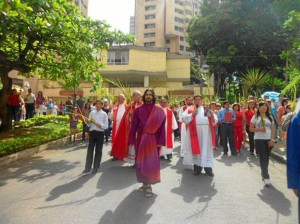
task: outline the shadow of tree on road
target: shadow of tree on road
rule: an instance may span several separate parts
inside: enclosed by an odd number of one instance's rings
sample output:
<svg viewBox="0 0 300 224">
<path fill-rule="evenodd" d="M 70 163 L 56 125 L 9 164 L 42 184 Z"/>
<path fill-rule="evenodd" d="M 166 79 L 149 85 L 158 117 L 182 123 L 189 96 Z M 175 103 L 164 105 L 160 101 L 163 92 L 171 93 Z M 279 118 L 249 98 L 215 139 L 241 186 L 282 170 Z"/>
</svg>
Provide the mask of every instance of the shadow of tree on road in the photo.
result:
<svg viewBox="0 0 300 224">
<path fill-rule="evenodd" d="M 16 179 L 21 182 L 25 182 L 32 183 L 38 180 L 50 177 L 60 173 L 63 173 L 74 168 L 80 164 L 79 161 L 71 163 L 67 160 L 53 161 L 45 159 L 41 156 L 36 156 L 24 159 L 23 159 L 13 163 L 1 169 L 0 176 L 0 186 L 3 186 L 7 184 L 8 180 L 12 179 Z"/>
</svg>

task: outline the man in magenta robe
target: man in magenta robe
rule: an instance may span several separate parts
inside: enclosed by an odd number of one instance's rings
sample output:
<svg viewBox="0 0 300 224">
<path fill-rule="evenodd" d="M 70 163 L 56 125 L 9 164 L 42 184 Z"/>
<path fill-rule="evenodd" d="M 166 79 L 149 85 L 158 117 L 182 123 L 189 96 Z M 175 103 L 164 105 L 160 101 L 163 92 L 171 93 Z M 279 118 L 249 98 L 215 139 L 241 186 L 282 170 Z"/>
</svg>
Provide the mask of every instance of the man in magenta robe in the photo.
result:
<svg viewBox="0 0 300 224">
<path fill-rule="evenodd" d="M 156 98 L 155 94 L 153 90 L 149 88 L 145 90 L 143 97 L 144 104 L 136 109 L 134 115 L 130 130 L 129 143 L 132 147 L 135 143 L 136 139 L 136 134 L 137 136 L 136 163 L 136 169 L 137 181 L 144 184 L 139 189 L 139 191 L 144 192 L 146 197 L 151 197 L 153 196 L 151 184 L 154 184 L 160 182 L 160 166 L 159 151 L 162 145 L 165 145 L 165 124 L 166 116 L 162 108 L 156 105 L 155 106 Z"/>
</svg>

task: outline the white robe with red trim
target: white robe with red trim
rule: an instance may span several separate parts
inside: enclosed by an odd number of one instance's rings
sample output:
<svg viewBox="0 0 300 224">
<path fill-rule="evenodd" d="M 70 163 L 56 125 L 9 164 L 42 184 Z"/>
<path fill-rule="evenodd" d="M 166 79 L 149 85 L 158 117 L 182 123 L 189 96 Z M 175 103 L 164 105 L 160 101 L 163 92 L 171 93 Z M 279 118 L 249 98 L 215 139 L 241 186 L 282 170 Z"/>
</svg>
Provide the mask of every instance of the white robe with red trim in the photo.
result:
<svg viewBox="0 0 300 224">
<path fill-rule="evenodd" d="M 162 146 L 161 150 L 160 151 L 160 156 L 169 155 L 167 154 L 172 154 L 173 150 L 173 148 L 167 148 L 167 146 Z M 167 118 L 165 123 L 166 143 L 166 145 L 168 141 L 167 138 L 172 138 L 173 146 L 174 148 L 174 134 L 173 132 L 171 136 L 167 134 L 168 120 L 168 118 Z M 172 122 L 171 127 L 172 125 L 172 130 L 176 130 L 178 127 L 174 114 L 173 112 L 172 115 Z M 167 117 L 167 110 L 168 109 L 164 108 L 163 109 Z"/>
<path fill-rule="evenodd" d="M 181 107 L 178 112 L 179 120 L 179 122 L 182 122 L 181 125 L 180 133 L 181 145 L 180 156 L 183 157 L 184 157 L 184 155 L 186 151 L 185 147 L 186 143 L 185 145 L 186 137 L 186 126 L 184 122 L 183 123 L 182 120 L 182 114 L 186 111 L 191 108 L 191 106 L 187 106 L 187 109 L 182 109 L 185 107 Z"/>
<path fill-rule="evenodd" d="M 190 139 L 190 132 L 188 127 L 187 129 L 185 139 L 185 145 L 184 147 L 186 150 L 184 155 L 183 164 L 187 166 L 196 165 L 203 167 L 213 167 L 213 149 L 211 132 L 210 130 L 208 118 L 204 116 L 204 109 L 202 106 L 198 108 L 198 112 L 196 116 L 196 121 L 198 138 L 200 145 L 200 150 L 201 150 L 200 154 L 196 155 L 192 154 L 192 151 Z M 192 121 L 193 117 L 192 113 L 188 113 L 188 109 L 183 113 L 182 117 L 182 121 L 187 125 Z M 214 116 L 215 121 L 213 123 L 217 123 L 217 118 L 218 117 Z"/>
</svg>

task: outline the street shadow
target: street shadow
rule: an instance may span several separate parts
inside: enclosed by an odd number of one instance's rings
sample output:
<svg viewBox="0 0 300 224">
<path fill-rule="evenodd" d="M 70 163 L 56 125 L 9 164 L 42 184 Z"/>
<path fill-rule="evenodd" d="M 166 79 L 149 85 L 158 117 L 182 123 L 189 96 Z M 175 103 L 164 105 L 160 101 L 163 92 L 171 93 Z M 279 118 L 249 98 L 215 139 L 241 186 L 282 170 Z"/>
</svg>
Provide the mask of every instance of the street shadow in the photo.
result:
<svg viewBox="0 0 300 224">
<path fill-rule="evenodd" d="M 273 186 L 268 187 L 264 186 L 264 188 L 260 191 L 261 193 L 256 195 L 260 198 L 261 202 L 262 201 L 269 205 L 270 205 L 270 207 L 278 213 L 282 215 L 287 216 L 291 214 L 291 201 L 290 201 L 284 196 L 285 195 Z"/>
<path fill-rule="evenodd" d="M 219 153 L 221 154 L 216 158 L 216 162 L 217 161 L 224 164 L 226 166 L 233 166 L 233 164 L 238 163 L 244 163 L 247 159 L 247 154 L 243 152 L 240 153 L 235 156 L 230 155 L 230 151 L 228 155 L 224 155 L 223 153 Z"/>
<path fill-rule="evenodd" d="M 119 190 L 126 188 L 137 183 L 136 177 L 136 173 L 135 168 L 134 168 L 130 166 L 120 166 L 120 162 L 116 161 L 112 161 L 111 160 L 101 163 L 100 172 L 103 172 L 102 173 L 99 180 L 98 179 L 97 187 L 99 190 L 96 194 L 95 196 L 100 197 L 110 192 L 110 191 Z"/>
<path fill-rule="evenodd" d="M 35 156 L 28 158 L 22 159 L 11 164 L 1 169 L 0 176 L 0 186 L 3 186 L 7 184 L 8 180 L 12 179 L 16 179 L 21 182 L 25 182 L 32 183 L 38 180 L 50 177 L 60 173 L 63 173 L 74 168 L 80 164 L 79 161 L 71 163 L 68 160 L 52 161 L 45 159 L 41 156 Z"/>
<path fill-rule="evenodd" d="M 68 194 L 76 191 L 83 187 L 84 184 L 90 180 L 93 175 L 82 175 L 77 177 L 75 177 L 77 178 L 70 182 L 56 187 L 50 191 L 48 198 L 44 199 L 47 201 L 51 201 L 54 200 L 58 198 L 62 195 L 64 194 Z"/>
<path fill-rule="evenodd" d="M 143 193 L 137 191 L 133 191 L 121 202 L 115 210 L 116 211 L 108 210 L 107 210 L 100 220 L 98 224 L 145 224 L 149 221 L 152 216 L 152 214 L 147 214 L 147 212 L 151 206 L 152 206 L 155 201 L 156 197 L 156 195 L 150 198 L 145 198 Z"/>
<path fill-rule="evenodd" d="M 194 200 L 198 198 L 198 203 L 204 202 L 208 202 L 211 200 L 213 196 L 217 194 L 213 180 L 213 178 L 204 174 L 202 174 L 198 176 L 194 176 L 192 171 L 190 170 L 183 170 L 182 173 L 182 177 L 180 182 L 180 186 L 172 189 L 171 192 L 172 192 L 181 196 L 185 202 L 190 203 L 194 201 Z"/>
<path fill-rule="evenodd" d="M 86 143 L 82 144 L 78 144 L 74 145 L 67 150 L 66 153 L 73 152 L 79 150 L 86 149 L 87 151 L 88 145 L 89 144 L 84 144 Z"/>
</svg>

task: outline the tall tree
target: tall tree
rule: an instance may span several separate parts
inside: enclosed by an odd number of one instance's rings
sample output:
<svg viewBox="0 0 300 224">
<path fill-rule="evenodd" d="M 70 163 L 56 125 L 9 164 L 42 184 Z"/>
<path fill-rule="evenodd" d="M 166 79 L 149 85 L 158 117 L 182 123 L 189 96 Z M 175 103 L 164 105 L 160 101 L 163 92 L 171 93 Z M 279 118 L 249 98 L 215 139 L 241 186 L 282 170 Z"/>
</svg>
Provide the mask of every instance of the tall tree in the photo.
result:
<svg viewBox="0 0 300 224">
<path fill-rule="evenodd" d="M 50 1 L 46 0 L 18 0 L 12 1 L 8 0 L 0 1 L 0 76 L 3 86 L 0 92 L 0 118 L 2 121 L 1 130 L 8 130 L 11 126 L 7 101 L 12 85 L 12 80 L 7 74 L 13 70 L 19 71 L 19 74 L 27 77 L 31 76 L 35 73 L 42 77 L 48 78 L 52 80 L 61 79 L 73 86 L 79 84 L 80 80 L 91 81 L 96 87 L 101 79 L 101 77 L 98 71 L 101 64 L 97 62 L 94 54 L 95 50 L 106 49 L 113 43 L 119 44 L 133 41 L 133 37 L 124 35 L 120 32 L 112 32 L 109 25 L 101 21 L 94 21 L 89 18 L 84 18 L 72 0 L 54 0 Z"/>
<path fill-rule="evenodd" d="M 274 11 L 271 2 L 266 0 L 250 0 L 246 1 L 240 0 L 224 0 L 220 1 L 206 0 L 201 7 L 201 14 L 190 22 L 188 30 L 189 34 L 189 42 L 193 50 L 200 55 L 205 55 L 207 63 L 214 74 L 216 78 L 217 93 L 224 97 L 225 93 L 225 83 L 226 77 L 230 76 L 235 72 L 238 76 L 250 68 L 259 68 L 263 70 L 270 71 L 277 65 L 283 65 L 284 61 L 279 56 L 280 52 L 285 48 L 286 44 L 284 32 L 278 17 Z M 215 5 L 211 6 L 212 1 Z"/>
<path fill-rule="evenodd" d="M 289 77 L 289 84 L 283 89 L 283 93 L 287 94 L 291 94 L 295 99 L 300 93 L 300 36 L 299 32 L 300 22 L 300 10 L 298 11 L 293 10 L 289 13 L 289 17 L 287 19 L 284 24 L 284 27 L 288 30 L 289 34 L 289 36 L 288 40 L 290 44 L 290 48 L 286 50 L 282 53 L 282 57 L 286 59 L 289 63 L 288 62 L 288 66 L 285 70 Z"/>
</svg>

